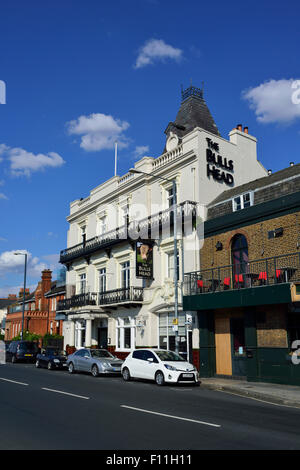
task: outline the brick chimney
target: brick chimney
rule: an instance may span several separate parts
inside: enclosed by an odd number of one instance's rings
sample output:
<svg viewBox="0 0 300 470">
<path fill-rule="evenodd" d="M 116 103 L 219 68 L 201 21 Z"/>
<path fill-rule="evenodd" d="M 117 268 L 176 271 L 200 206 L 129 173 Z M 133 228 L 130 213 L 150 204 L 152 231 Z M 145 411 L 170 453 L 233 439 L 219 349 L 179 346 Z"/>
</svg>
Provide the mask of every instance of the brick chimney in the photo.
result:
<svg viewBox="0 0 300 470">
<path fill-rule="evenodd" d="M 8 296 L 8 300 L 13 300 L 17 299 L 17 295 L 15 294 L 9 294 Z"/>
<path fill-rule="evenodd" d="M 43 295 L 48 291 L 51 289 L 52 273 L 52 271 L 48 269 L 47 269 L 43 271 L 42 272 L 42 280 L 41 285 L 42 295 Z"/>
<path fill-rule="evenodd" d="M 19 298 L 23 298 L 24 288 L 21 288 L 19 292 Z M 30 293 L 30 292 L 29 288 L 26 288 L 25 291 L 25 297 L 29 295 Z"/>
</svg>

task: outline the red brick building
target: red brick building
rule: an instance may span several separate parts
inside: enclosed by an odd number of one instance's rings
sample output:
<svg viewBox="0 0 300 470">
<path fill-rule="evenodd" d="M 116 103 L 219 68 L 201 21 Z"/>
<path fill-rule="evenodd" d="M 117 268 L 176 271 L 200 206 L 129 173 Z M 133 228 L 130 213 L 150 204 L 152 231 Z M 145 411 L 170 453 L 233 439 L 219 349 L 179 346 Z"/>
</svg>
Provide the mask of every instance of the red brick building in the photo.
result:
<svg viewBox="0 0 300 470">
<path fill-rule="evenodd" d="M 54 334 L 58 334 L 62 335 L 62 321 L 56 319 L 56 306 L 58 301 L 65 299 L 65 285 L 61 285 L 56 281 L 52 281 L 52 274 L 51 270 L 43 270 L 41 279 L 35 291 L 31 295 L 28 288 L 26 291 L 24 317 L 24 332 L 28 332 L 37 334 L 43 336 L 47 333 Z M 16 336 L 21 332 L 22 328 L 23 289 L 20 289 L 19 298 L 14 304 L 9 306 L 6 318 L 5 327 L 5 340 L 10 340 Z"/>
</svg>

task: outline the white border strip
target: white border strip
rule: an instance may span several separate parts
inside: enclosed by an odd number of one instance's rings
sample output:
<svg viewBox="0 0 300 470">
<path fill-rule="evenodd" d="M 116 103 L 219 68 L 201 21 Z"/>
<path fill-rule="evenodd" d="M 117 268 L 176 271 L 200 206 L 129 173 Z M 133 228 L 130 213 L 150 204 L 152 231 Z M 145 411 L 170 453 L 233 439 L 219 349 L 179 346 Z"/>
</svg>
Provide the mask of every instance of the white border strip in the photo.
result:
<svg viewBox="0 0 300 470">
<path fill-rule="evenodd" d="M 7 382 L 14 383 L 25 386 L 28 386 L 29 384 L 16 381 L 7 379 L 5 378 L 0 378 L 0 380 L 6 381 Z"/>
<path fill-rule="evenodd" d="M 42 390 L 49 391 L 57 393 L 64 394 L 70 396 L 72 396 L 78 398 L 89 400 L 91 398 L 89 397 L 88 397 L 77 395 L 70 393 L 57 390 L 46 388 L 42 388 Z"/>
<path fill-rule="evenodd" d="M 170 418 L 175 419 L 196 423 L 219 428 L 221 427 L 221 425 L 205 422 L 192 419 L 184 418 L 166 414 L 161 413 L 147 410 L 137 408 L 129 406 L 123 405 L 119 405 L 123 408 L 131 409 L 136 411 L 140 411 L 146 413 L 162 416 Z"/>
</svg>

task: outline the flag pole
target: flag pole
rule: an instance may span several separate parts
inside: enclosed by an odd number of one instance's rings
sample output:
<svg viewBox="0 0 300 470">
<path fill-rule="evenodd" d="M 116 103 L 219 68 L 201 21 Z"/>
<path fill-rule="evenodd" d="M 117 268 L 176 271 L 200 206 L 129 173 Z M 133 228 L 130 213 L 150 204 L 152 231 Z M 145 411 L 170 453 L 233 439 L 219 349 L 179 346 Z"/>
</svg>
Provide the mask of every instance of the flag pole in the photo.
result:
<svg viewBox="0 0 300 470">
<path fill-rule="evenodd" d="M 115 141 L 115 169 L 114 176 L 117 176 L 117 141 Z"/>
</svg>

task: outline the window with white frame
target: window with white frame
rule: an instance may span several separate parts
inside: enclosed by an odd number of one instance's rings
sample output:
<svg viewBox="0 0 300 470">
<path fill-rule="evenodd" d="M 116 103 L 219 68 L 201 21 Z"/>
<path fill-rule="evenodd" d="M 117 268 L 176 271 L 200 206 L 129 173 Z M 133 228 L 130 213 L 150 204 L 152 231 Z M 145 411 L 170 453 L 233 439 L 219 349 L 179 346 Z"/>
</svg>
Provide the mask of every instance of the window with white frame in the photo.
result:
<svg viewBox="0 0 300 470">
<path fill-rule="evenodd" d="M 82 223 L 83 224 L 79 225 L 79 232 L 78 230 L 79 236 L 79 243 L 85 242 L 86 238 L 86 224 Z"/>
<path fill-rule="evenodd" d="M 102 235 L 106 233 L 107 231 L 107 216 L 103 215 L 104 216 L 99 217 L 97 223 L 97 233 L 98 235 Z"/>
<path fill-rule="evenodd" d="M 119 222 L 120 226 L 126 225 L 127 221 L 128 221 L 129 213 L 129 206 L 127 202 L 125 203 L 127 204 L 120 205 L 119 210 Z"/>
<path fill-rule="evenodd" d="M 116 348 L 119 350 L 131 350 L 135 349 L 135 319 L 130 317 L 125 317 L 123 318 L 118 318 L 116 326 Z"/>
<path fill-rule="evenodd" d="M 83 294 L 86 293 L 86 273 L 83 273 L 79 275 L 79 294 Z"/>
<path fill-rule="evenodd" d="M 106 268 L 102 268 L 98 270 L 98 274 L 99 284 L 98 283 L 99 289 L 99 293 L 103 293 L 106 292 Z"/>
<path fill-rule="evenodd" d="M 234 197 L 232 201 L 233 205 L 233 211 L 237 211 L 251 206 L 253 205 L 253 192 L 250 192 Z"/>
<path fill-rule="evenodd" d="M 168 278 L 174 279 L 174 252 L 170 252 L 172 253 L 167 253 L 167 272 L 166 274 Z M 179 253 L 177 250 L 177 279 L 178 281 L 180 276 L 179 273 L 180 273 L 179 268 Z"/>
<path fill-rule="evenodd" d="M 167 190 L 167 206 L 168 208 L 172 207 L 175 203 L 175 199 L 176 191 L 174 195 L 174 192 L 173 185 L 168 189 Z"/>
<path fill-rule="evenodd" d="M 126 261 L 126 262 L 121 263 L 120 267 L 121 273 L 121 288 L 129 288 L 130 286 L 130 261 Z"/>
</svg>

